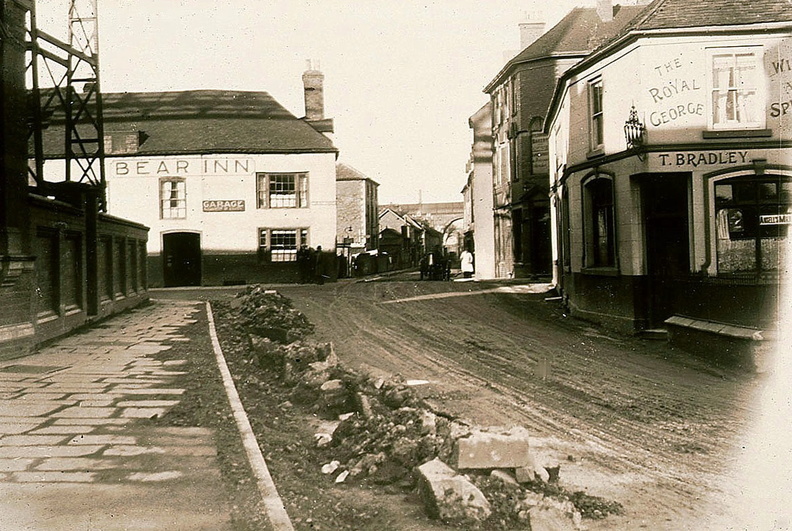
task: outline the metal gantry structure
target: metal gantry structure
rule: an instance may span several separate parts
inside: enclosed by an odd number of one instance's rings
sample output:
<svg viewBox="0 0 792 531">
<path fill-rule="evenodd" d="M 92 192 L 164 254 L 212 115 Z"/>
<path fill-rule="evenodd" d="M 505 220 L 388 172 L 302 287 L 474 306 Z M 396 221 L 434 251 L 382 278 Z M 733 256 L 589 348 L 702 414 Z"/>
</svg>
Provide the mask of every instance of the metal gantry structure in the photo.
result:
<svg viewBox="0 0 792 531">
<path fill-rule="evenodd" d="M 100 210 L 105 210 L 104 138 L 101 94 L 99 79 L 97 0 L 70 0 L 68 14 L 68 43 L 38 29 L 36 22 L 35 0 L 15 0 L 26 5 L 29 11 L 26 32 L 27 60 L 27 88 L 29 92 L 29 143 L 33 160 L 29 167 L 29 174 L 36 187 L 46 193 L 53 188 L 53 182 L 44 178 L 44 162 L 46 158 L 62 159 L 64 163 L 64 182 L 84 183 L 98 195 Z M 62 152 L 50 143 L 55 136 L 62 136 Z"/>
</svg>

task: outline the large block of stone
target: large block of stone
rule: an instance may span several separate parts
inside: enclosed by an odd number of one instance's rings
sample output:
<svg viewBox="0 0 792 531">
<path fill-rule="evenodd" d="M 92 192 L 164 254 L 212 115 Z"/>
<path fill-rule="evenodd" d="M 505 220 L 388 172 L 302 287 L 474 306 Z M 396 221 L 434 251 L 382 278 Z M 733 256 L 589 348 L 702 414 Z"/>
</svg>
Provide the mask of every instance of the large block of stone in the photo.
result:
<svg viewBox="0 0 792 531">
<path fill-rule="evenodd" d="M 456 469 L 484 469 L 507 468 L 518 468 L 526 466 L 532 462 L 529 450 L 529 432 L 523 428 L 512 428 L 503 430 L 490 428 L 486 430 L 475 431 L 457 440 L 456 449 Z"/>
<path fill-rule="evenodd" d="M 454 470 L 440 460 L 436 458 L 418 467 L 419 485 L 419 492 L 425 506 L 428 515 L 448 523 L 460 524 L 476 522 L 480 522 L 488 518 L 491 513 L 490 505 L 480 490 L 465 477 L 457 474 Z"/>
</svg>

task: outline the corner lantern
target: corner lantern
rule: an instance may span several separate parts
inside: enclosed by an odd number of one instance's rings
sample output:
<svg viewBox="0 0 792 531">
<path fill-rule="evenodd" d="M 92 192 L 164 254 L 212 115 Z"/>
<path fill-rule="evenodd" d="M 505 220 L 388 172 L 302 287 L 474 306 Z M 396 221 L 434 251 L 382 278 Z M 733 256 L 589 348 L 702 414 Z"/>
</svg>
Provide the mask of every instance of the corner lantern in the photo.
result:
<svg viewBox="0 0 792 531">
<path fill-rule="evenodd" d="M 640 121 L 634 105 L 632 104 L 628 120 L 625 123 L 624 130 L 627 147 L 630 151 L 639 148 L 645 144 L 645 126 Z M 643 156 L 638 154 L 639 158 L 643 161 Z"/>
</svg>

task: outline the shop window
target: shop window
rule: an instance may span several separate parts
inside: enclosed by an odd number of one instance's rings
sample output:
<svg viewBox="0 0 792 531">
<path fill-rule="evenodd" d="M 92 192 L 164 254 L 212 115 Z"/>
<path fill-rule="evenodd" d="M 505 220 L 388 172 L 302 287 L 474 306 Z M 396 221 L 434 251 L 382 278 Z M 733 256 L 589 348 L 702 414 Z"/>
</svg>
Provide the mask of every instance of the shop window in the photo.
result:
<svg viewBox="0 0 792 531">
<path fill-rule="evenodd" d="M 716 230 L 717 234 L 717 263 L 719 275 L 733 275 L 762 276 L 768 274 L 777 274 L 782 259 L 782 250 L 792 218 L 792 179 L 778 176 L 765 176 L 752 178 L 734 178 L 715 183 Z"/>
<path fill-rule="evenodd" d="M 762 92 L 758 86 L 762 77 L 760 48 L 744 49 L 746 48 L 711 50 L 710 55 L 711 70 L 710 75 L 710 126 L 714 129 L 741 129 L 760 128 L 764 126 Z"/>
<path fill-rule="evenodd" d="M 616 266 L 615 253 L 615 229 L 613 187 L 613 180 L 608 177 L 598 176 L 587 181 L 584 186 L 584 233 L 585 251 L 584 255 L 586 267 L 612 267 Z"/>
<path fill-rule="evenodd" d="M 308 245 L 308 229 L 259 229 L 259 256 L 262 261 L 275 262 L 295 262 L 298 248 L 303 245 Z"/>
<path fill-rule="evenodd" d="M 592 150 L 602 149 L 604 142 L 603 102 L 603 87 L 602 80 L 598 79 L 589 84 L 589 100 L 590 122 L 590 146 Z"/>
<path fill-rule="evenodd" d="M 308 206 L 307 196 L 308 186 L 308 173 L 257 173 L 257 208 L 304 208 Z"/>
<path fill-rule="evenodd" d="M 161 219 L 186 219 L 186 183 L 184 179 L 172 178 L 166 178 L 160 180 L 160 213 Z"/>
</svg>

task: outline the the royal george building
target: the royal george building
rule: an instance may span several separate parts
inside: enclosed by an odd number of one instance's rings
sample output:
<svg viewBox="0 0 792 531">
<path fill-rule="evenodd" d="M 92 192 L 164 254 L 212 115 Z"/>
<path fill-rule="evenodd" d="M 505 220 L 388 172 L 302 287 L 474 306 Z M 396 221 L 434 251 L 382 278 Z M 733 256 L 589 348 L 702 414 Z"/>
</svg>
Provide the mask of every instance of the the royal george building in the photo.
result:
<svg viewBox="0 0 792 531">
<path fill-rule="evenodd" d="M 332 130 L 332 120 L 323 117 L 322 73 L 311 69 L 304 74 L 306 116 L 298 119 L 265 92 L 205 90 L 169 92 L 103 94 L 108 209 L 116 215 L 150 226 L 148 245 L 148 276 L 149 286 L 214 285 L 297 280 L 296 251 L 303 244 L 332 251 L 336 241 L 336 149 L 328 135 Z"/>
<path fill-rule="evenodd" d="M 630 331 L 666 329 L 678 343 L 720 355 L 758 345 L 777 329 L 780 290 L 784 277 L 788 229 L 792 219 L 792 14 L 788 0 L 735 1 L 657 0 L 651 4 L 616 37 L 562 75 L 544 127 L 549 136 L 552 210 L 554 219 L 555 279 L 573 314 Z"/>
</svg>

